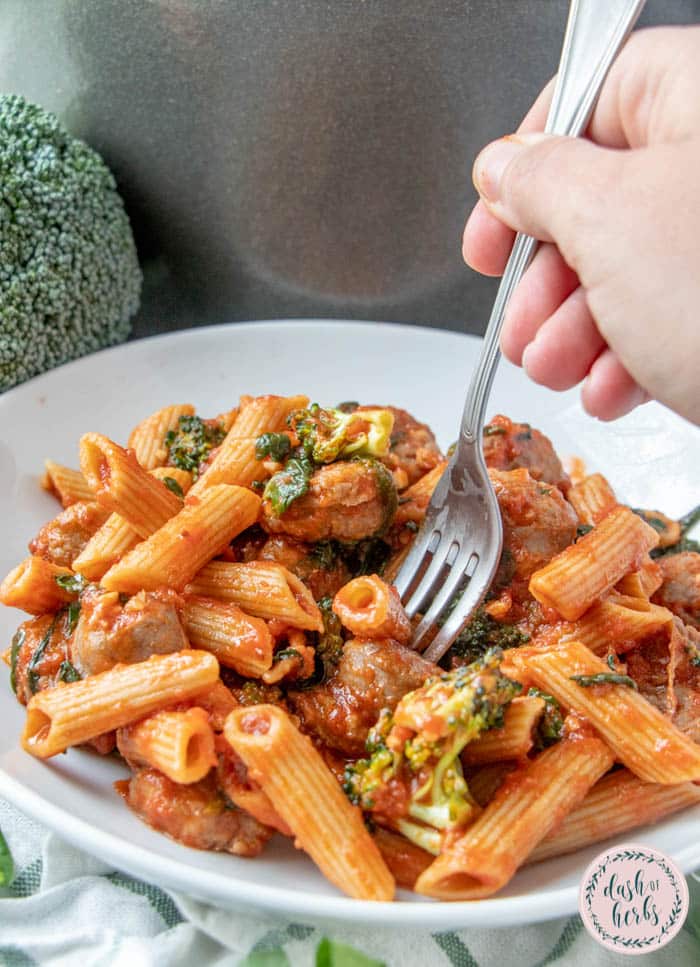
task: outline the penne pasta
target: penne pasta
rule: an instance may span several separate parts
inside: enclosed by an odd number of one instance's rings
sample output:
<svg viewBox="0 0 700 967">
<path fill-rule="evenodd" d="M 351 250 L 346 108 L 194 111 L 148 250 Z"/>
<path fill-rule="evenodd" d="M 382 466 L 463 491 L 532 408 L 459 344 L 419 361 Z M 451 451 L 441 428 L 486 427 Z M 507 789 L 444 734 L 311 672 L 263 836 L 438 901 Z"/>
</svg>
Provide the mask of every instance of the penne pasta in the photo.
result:
<svg viewBox="0 0 700 967">
<path fill-rule="evenodd" d="M 579 849 L 700 802 L 700 742 L 694 743 L 700 714 L 698 560 L 680 541 L 699 511 L 678 520 L 621 505 L 606 478 L 578 467 L 570 480 L 546 437 L 528 424 L 497 416 L 484 430 L 489 475 L 497 486 L 505 540 L 498 573 L 481 606 L 437 666 L 411 651 L 412 625 L 393 584 L 447 466 L 430 428 L 397 406 L 309 405 L 307 396 L 244 395 L 236 408 L 223 399 L 216 419 L 201 420 L 190 403 L 165 405 L 134 426 L 125 448 L 96 432 L 81 437 L 79 471 L 48 459 L 41 483 L 65 508 L 29 541 L 29 556 L 0 583 L 0 602 L 30 612 L 0 656 L 9 667 L 12 690 L 27 712 L 21 746 L 36 758 L 48 758 L 77 745 L 109 754 L 116 746 L 133 777 L 117 785 L 138 817 L 182 844 L 256 856 L 277 830 L 306 852 L 333 884 L 355 899 L 390 901 L 397 884 L 441 900 L 479 900 L 506 886 L 520 866 Z M 377 479 L 377 460 L 392 478 L 387 492 Z M 424 635 L 428 642 L 439 632 L 439 621 Z"/>
<path fill-rule="evenodd" d="M 275 619 L 283 623 L 303 630 L 323 631 L 323 622 L 321 613 L 308 588 L 295 575 L 282 565 L 265 561 L 257 561 L 241 564 L 214 561 L 199 571 L 186 589 L 187 593 L 205 596 L 230 602 L 252 615 L 270 620 Z"/>
<path fill-rule="evenodd" d="M 209 723 L 207 713 L 203 708 L 193 707 L 183 711 L 164 710 L 117 730 L 117 746 L 122 756 L 134 766 L 153 766 L 176 783 L 189 784 L 201 780 L 217 762 L 214 744 L 214 733 Z"/>
<path fill-rule="evenodd" d="M 638 516 L 625 507 L 619 507 L 612 511 L 589 533 L 557 555 L 546 565 L 531 576 L 529 584 L 530 593 L 544 606 L 553 608 L 569 621 L 576 621 L 601 596 L 627 573 L 638 568 L 649 550 L 657 544 L 657 533 Z"/>
<path fill-rule="evenodd" d="M 73 562 L 74 569 L 90 580 L 97 580 L 129 550 L 139 542 L 140 537 L 130 524 L 119 514 L 113 513 L 88 543 L 79 556 Z M 150 471 L 151 475 L 164 482 L 171 490 L 173 482 L 186 495 L 192 481 L 191 473 L 177 468 L 163 467 Z"/>
<path fill-rule="evenodd" d="M 491 895 L 507 883 L 538 842 L 578 804 L 593 785 L 613 764 L 613 755 L 603 741 L 591 736 L 575 734 L 566 737 L 531 761 L 527 760 L 505 779 L 492 800 L 473 824 L 458 838 L 448 843 L 441 854 L 416 881 L 416 891 L 428 896 L 451 900 L 473 900 Z"/>
<path fill-rule="evenodd" d="M 46 458 L 45 463 L 45 472 L 40 482 L 43 489 L 55 495 L 65 509 L 80 501 L 89 501 L 94 499 L 93 493 L 87 481 L 81 471 L 72 469 Z"/>
<path fill-rule="evenodd" d="M 113 513 L 93 536 L 73 562 L 73 568 L 90 581 L 98 581 L 112 565 L 118 561 L 141 540 L 131 524 L 118 513 Z M 177 468 L 163 467 L 150 471 L 151 475 L 168 484 L 173 481 L 185 495 L 191 484 L 192 476 L 189 472 Z"/>
<path fill-rule="evenodd" d="M 81 437 L 80 448 L 81 468 L 92 489 L 96 499 L 110 510 L 117 513 L 129 523 L 140 537 L 146 538 L 177 513 L 182 506 L 181 500 L 162 483 L 140 466 L 134 455 L 100 434 L 90 433 Z"/>
<path fill-rule="evenodd" d="M 146 540 L 138 544 L 104 574 L 101 583 L 106 589 L 132 593 L 141 589 L 153 590 L 166 585 L 180 591 L 193 578 L 206 562 L 222 551 L 235 536 L 256 522 L 260 505 L 260 498 L 249 490 L 237 486 L 218 485 L 208 488 L 199 499 L 188 496 L 182 510 Z"/>
<path fill-rule="evenodd" d="M 621 654 L 637 646 L 640 641 L 652 634 L 672 626 L 673 614 L 665 608 L 650 604 L 646 598 L 634 597 L 617 594 L 611 594 L 587 610 L 579 620 L 565 627 L 560 640 L 575 640 L 581 642 L 595 654 L 604 655 L 610 652 Z"/>
<path fill-rule="evenodd" d="M 35 694 L 28 703 L 26 722 L 21 741 L 24 750 L 39 758 L 48 758 L 72 746 L 86 742 L 113 729 L 118 729 L 146 716 L 164 706 L 192 697 L 218 680 L 219 667 L 215 657 L 207 652 L 191 649 L 164 655 L 153 655 L 145 661 L 126 665 L 118 665 L 107 671 L 79 681 L 59 685 Z"/>
<path fill-rule="evenodd" d="M 360 899 L 375 900 L 392 900 L 394 893 L 394 881 L 364 824 L 361 811 L 350 803 L 309 738 L 298 731 L 284 710 L 273 705 L 259 705 L 234 711 L 227 720 L 223 734 L 271 801 L 276 811 L 293 832 L 298 845 L 308 853 L 327 878 L 346 894 Z"/>
<path fill-rule="evenodd" d="M 531 750 L 533 745 L 533 732 L 544 710 L 544 700 L 534 696 L 522 696 L 514 699 L 507 708 L 504 715 L 504 723 L 502 728 L 487 730 L 465 747 L 461 757 L 464 765 L 475 765 L 507 760 L 524 758 Z"/>
<path fill-rule="evenodd" d="M 268 796 L 250 776 L 244 762 L 232 748 L 224 736 L 220 735 L 216 737 L 216 749 L 219 756 L 219 766 L 217 772 L 217 779 L 224 794 L 237 806 L 254 817 L 261 823 L 276 830 L 285 836 L 292 837 L 294 833 L 275 810 Z"/>
<path fill-rule="evenodd" d="M 663 582 L 663 573 L 660 565 L 648 556 L 642 563 L 640 569 L 624 576 L 614 588 L 617 592 L 623 595 L 650 599 Z"/>
<path fill-rule="evenodd" d="M 204 597 L 192 596 L 186 598 L 181 614 L 181 619 L 189 640 L 193 647 L 205 649 L 215 654 L 220 664 L 232 668 L 242 675 L 249 677 L 261 677 L 272 665 L 274 645 L 274 640 L 266 624 L 262 619 L 250 616 L 232 603 Z"/>
<path fill-rule="evenodd" d="M 286 428 L 287 417 L 295 410 L 308 405 L 308 398 L 304 396 L 283 397 L 277 396 L 260 396 L 243 401 L 232 426 L 209 467 L 193 486 L 192 493 L 199 495 L 210 486 L 223 483 L 249 487 L 255 482 L 265 480 L 269 474 L 255 455 L 255 446 L 257 438 L 264 433 L 281 431 Z"/>
<path fill-rule="evenodd" d="M 575 809 L 564 818 L 563 822 L 538 844 L 528 858 L 527 863 L 536 862 L 569 853 L 609 838 L 619 836 L 637 827 L 657 822 L 666 816 L 700 802 L 700 786 L 689 782 L 671 786 L 648 783 L 641 780 L 627 770 L 619 770 L 602 778 Z"/>
<path fill-rule="evenodd" d="M 653 706 L 634 689 L 623 684 L 600 684 L 587 687 L 574 680 L 572 676 L 609 676 L 611 668 L 579 642 L 567 641 L 545 651 L 527 649 L 527 656 L 521 655 L 519 660 L 527 666 L 527 673 L 539 688 L 555 697 L 564 708 L 577 712 L 588 720 L 624 764 L 640 778 L 646 781 L 670 785 L 700 780 L 700 747 L 682 733 Z"/>
<path fill-rule="evenodd" d="M 343 625 L 354 635 L 360 637 L 391 638 L 404 644 L 409 641 L 412 633 L 411 624 L 404 610 L 396 589 L 386 584 L 377 574 L 357 577 L 346 584 L 336 593 L 333 602 L 333 610 Z"/>
<path fill-rule="evenodd" d="M 164 443 L 164 439 L 167 432 L 177 429 L 180 416 L 192 416 L 196 412 L 191 404 L 178 404 L 167 406 L 157 411 L 138 424 L 132 431 L 129 437 L 127 447 L 132 450 L 139 464 L 147 470 L 151 470 L 164 465 L 169 457 Z"/>
<path fill-rule="evenodd" d="M 607 514 L 618 506 L 618 502 L 610 485 L 602 474 L 595 473 L 585 477 L 578 483 L 572 485 L 567 494 L 567 498 L 574 508 L 582 524 L 593 526 L 597 525 Z"/>
<path fill-rule="evenodd" d="M 75 599 L 76 593 L 65 590 L 57 583 L 56 578 L 71 577 L 73 572 L 68 568 L 55 565 L 39 557 L 33 556 L 27 558 L 9 573 L 0 585 L 0 603 L 10 607 L 14 607 L 34 615 L 40 615 L 57 610 L 65 604 Z"/>
</svg>

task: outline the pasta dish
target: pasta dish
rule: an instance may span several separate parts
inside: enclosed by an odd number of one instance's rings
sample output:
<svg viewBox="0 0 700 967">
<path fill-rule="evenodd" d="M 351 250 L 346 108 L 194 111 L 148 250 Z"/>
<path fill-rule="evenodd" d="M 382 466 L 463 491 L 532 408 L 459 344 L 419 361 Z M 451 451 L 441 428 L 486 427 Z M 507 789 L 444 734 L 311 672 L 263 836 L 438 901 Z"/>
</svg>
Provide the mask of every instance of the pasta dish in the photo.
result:
<svg viewBox="0 0 700 967">
<path fill-rule="evenodd" d="M 548 438 L 527 424 L 496 415 L 484 429 L 484 451 L 504 524 L 504 551 L 490 593 L 437 666 L 410 647 L 413 628 L 392 585 L 447 463 L 429 427 L 398 407 L 349 403 L 323 408 L 303 396 L 259 396 L 213 418 L 203 418 L 188 404 L 165 406 L 135 426 L 124 446 L 95 431 L 81 436 L 78 470 L 47 459 L 42 484 L 63 506 L 29 543 L 29 555 L 0 583 L 0 603 L 27 613 L 4 654 L 14 694 L 27 711 L 21 743 L 27 753 L 44 760 L 75 746 L 123 759 L 130 776 L 115 784 L 126 805 L 148 825 L 187 846 L 254 858 L 274 835 L 290 837 L 336 887 L 354 898 L 389 901 L 397 885 L 440 900 L 478 900 L 503 889 L 521 866 L 580 849 L 700 802 L 700 547 L 685 535 L 698 513 L 676 522 L 658 511 L 628 508 L 599 473 L 565 472 Z"/>
</svg>

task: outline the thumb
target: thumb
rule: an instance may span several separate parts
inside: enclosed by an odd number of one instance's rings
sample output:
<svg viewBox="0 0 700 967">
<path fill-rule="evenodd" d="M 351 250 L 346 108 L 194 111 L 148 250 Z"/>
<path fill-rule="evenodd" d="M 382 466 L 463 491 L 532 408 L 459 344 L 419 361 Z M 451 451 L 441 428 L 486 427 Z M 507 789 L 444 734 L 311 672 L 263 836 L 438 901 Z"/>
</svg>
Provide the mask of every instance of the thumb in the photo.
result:
<svg viewBox="0 0 700 967">
<path fill-rule="evenodd" d="M 602 148 L 585 139 L 552 136 L 538 133 L 512 135 L 493 142 L 484 148 L 474 161 L 473 180 L 482 200 L 493 215 L 510 227 L 543 241 L 555 243 L 570 266 L 580 273 L 582 254 L 590 250 L 607 219 L 601 219 L 601 208 L 609 213 L 620 184 L 624 184 L 622 169 L 630 152 Z"/>
</svg>

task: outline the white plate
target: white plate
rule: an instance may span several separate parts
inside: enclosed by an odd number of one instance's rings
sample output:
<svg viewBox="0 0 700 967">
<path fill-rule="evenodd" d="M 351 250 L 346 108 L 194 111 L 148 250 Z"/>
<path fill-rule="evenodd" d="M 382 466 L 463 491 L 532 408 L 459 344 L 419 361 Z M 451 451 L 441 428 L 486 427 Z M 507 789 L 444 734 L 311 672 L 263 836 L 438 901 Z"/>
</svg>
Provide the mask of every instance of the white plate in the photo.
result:
<svg viewBox="0 0 700 967">
<path fill-rule="evenodd" d="M 402 405 L 433 426 L 443 446 L 455 437 L 466 383 L 479 348 L 476 338 L 429 329 L 375 324 L 285 321 L 212 327 L 170 334 L 99 353 L 51 372 L 0 397 L 0 512 L 4 530 L 0 551 L 1 576 L 26 555 L 26 543 L 44 521 L 56 513 L 56 503 L 37 487 L 44 457 L 77 465 L 77 440 L 82 432 L 95 429 L 124 443 L 130 428 L 148 413 L 170 402 L 192 402 L 208 416 L 232 406 L 241 393 L 306 393 L 328 405 L 347 399 Z M 187 849 L 150 830 L 130 813 L 110 785 L 126 773 L 116 761 L 73 750 L 46 763 L 31 758 L 17 747 L 24 714 L 4 682 L 0 688 L 0 794 L 65 838 L 126 872 L 226 907 L 265 909 L 296 917 L 438 930 L 469 925 L 504 926 L 547 919 L 575 911 L 579 876 L 600 847 L 525 870 L 496 898 L 475 903 L 433 903 L 405 893 L 395 904 L 374 904 L 345 898 L 329 885 L 305 856 L 277 836 L 262 856 L 253 860 Z M 657 505 L 673 515 L 685 511 L 697 498 L 698 432 L 660 407 L 648 407 L 611 429 L 583 418 L 573 394 L 555 395 L 532 386 L 517 370 L 502 365 L 496 382 L 491 412 L 503 411 L 548 431 L 561 454 L 581 453 L 617 483 L 624 477 L 622 493 L 636 504 Z M 634 837 L 674 856 L 685 871 L 700 865 L 700 807 L 651 828 L 635 831 Z M 20 619 L 18 611 L 0 608 L 0 643 L 4 649 Z"/>
</svg>

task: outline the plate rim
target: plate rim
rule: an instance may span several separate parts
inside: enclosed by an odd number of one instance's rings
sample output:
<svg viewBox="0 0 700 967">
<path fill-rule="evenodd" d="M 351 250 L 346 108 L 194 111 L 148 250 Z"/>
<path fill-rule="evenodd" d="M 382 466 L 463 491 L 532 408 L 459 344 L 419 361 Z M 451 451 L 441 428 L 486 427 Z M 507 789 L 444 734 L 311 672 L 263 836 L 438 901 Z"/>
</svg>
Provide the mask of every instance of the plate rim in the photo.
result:
<svg viewBox="0 0 700 967">
<path fill-rule="evenodd" d="M 287 328 L 298 326 L 322 327 L 328 324 L 337 325 L 417 331 L 425 335 L 452 336 L 481 344 L 484 338 L 477 334 L 429 326 L 421 323 L 416 324 L 364 319 L 344 319 L 337 317 L 322 318 L 316 317 L 280 317 L 255 320 L 232 321 L 195 326 L 129 339 L 123 342 L 94 351 L 70 360 L 36 375 L 4 391 L 0 391 L 0 408 L 5 400 L 34 387 L 41 382 L 51 380 L 54 375 L 85 364 L 86 360 L 102 359 L 108 354 L 131 351 L 133 347 L 146 343 L 149 344 L 160 340 L 177 339 L 201 333 L 211 334 L 231 329 L 275 328 L 283 326 Z"/>
<path fill-rule="evenodd" d="M 265 883 L 252 883 L 236 874 L 223 874 L 187 865 L 186 853 L 182 858 L 164 856 L 71 814 L 0 767 L 1 795 L 34 820 L 86 852 L 161 889 L 179 891 L 222 908 L 256 910 L 326 922 L 372 924 L 409 929 L 457 929 L 470 926 L 500 928 L 541 922 L 577 913 L 578 886 L 544 889 L 521 896 L 491 898 L 478 901 L 437 902 L 424 899 L 417 901 L 373 902 L 346 897 L 295 891 Z M 322 328 L 329 324 L 365 328 L 380 328 L 416 332 L 436 338 L 453 337 L 480 345 L 482 338 L 475 334 L 415 324 L 356 319 L 287 317 L 194 326 L 134 339 L 67 362 L 0 394 L 0 406 L 62 375 L 67 375 L 73 367 L 89 366 L 108 355 L 127 355 L 144 345 L 164 340 L 177 341 L 244 330 L 304 327 Z M 700 839 L 672 855 L 685 874 L 693 871 L 700 863 Z"/>
</svg>

